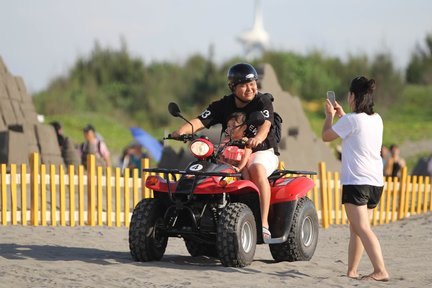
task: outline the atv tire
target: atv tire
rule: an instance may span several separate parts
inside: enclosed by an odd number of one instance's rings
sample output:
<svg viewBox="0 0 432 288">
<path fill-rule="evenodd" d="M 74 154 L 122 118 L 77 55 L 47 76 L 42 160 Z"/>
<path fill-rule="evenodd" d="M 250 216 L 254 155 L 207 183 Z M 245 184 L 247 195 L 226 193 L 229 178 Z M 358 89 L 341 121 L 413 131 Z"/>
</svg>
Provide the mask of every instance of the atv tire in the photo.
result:
<svg viewBox="0 0 432 288">
<path fill-rule="evenodd" d="M 143 199 L 136 205 L 131 219 L 129 233 L 129 246 L 132 257 L 135 261 L 145 262 L 150 261 L 157 261 L 161 259 L 165 252 L 168 240 L 168 237 L 157 228 L 164 224 L 163 217 L 163 211 L 161 206 L 157 199 Z"/>
<path fill-rule="evenodd" d="M 216 247 L 213 243 L 213 245 L 204 243 L 200 243 L 197 241 L 189 239 L 184 239 L 186 248 L 192 257 L 205 256 L 216 258 L 218 257 Z"/>
<path fill-rule="evenodd" d="M 315 251 L 318 240 L 318 231 L 319 229 L 317 213 L 312 201 L 308 197 L 304 197 L 298 200 L 297 207 L 296 207 L 287 241 L 283 243 L 269 245 L 272 256 L 275 261 L 287 261 L 291 262 L 296 261 L 307 261 L 311 259 Z"/>
<path fill-rule="evenodd" d="M 217 227 L 217 236 L 216 247 L 220 260 L 224 266 L 231 267 L 243 267 L 249 265 L 253 260 L 256 248 L 257 234 L 255 218 L 252 211 L 246 204 L 240 203 L 230 203 L 225 207 L 220 216 Z"/>
</svg>

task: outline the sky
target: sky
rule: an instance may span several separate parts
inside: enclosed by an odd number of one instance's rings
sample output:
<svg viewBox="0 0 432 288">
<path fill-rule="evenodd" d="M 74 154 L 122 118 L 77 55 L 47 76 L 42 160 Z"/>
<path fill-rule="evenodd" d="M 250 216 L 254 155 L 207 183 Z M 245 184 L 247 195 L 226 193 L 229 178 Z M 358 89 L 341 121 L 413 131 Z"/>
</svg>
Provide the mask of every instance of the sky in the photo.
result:
<svg viewBox="0 0 432 288">
<path fill-rule="evenodd" d="M 252 26 L 254 15 L 255 0 L 249 0 L 107 0 L 0 0 L 0 55 L 11 73 L 23 77 L 29 91 L 33 93 L 46 88 L 50 80 L 56 77 L 66 75 L 79 57 L 87 57 L 97 41 L 103 47 L 120 48 L 121 39 L 125 39 L 131 56 L 140 58 L 147 64 L 156 61 L 170 61 L 181 63 L 193 54 L 208 55 L 210 46 L 214 46 L 214 59 L 218 63 L 243 54 L 243 48 L 235 37 Z M 270 49 L 288 51 L 304 54 L 317 49 L 331 56 L 340 57 L 343 61 L 350 55 L 366 54 L 371 57 L 381 52 L 389 52 L 398 68 L 405 68 L 416 45 L 424 45 L 425 36 L 432 33 L 432 1 L 424 0 L 262 0 L 261 4 L 265 29 L 270 36 Z"/>
</svg>

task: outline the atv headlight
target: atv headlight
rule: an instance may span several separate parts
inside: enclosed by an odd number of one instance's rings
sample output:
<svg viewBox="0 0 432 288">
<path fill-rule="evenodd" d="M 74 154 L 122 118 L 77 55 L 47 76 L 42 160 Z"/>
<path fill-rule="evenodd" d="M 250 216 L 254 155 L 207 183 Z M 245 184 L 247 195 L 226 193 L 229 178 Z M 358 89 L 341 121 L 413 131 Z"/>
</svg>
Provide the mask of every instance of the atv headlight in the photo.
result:
<svg viewBox="0 0 432 288">
<path fill-rule="evenodd" d="M 205 139 L 197 139 L 190 144 L 190 150 L 193 155 L 198 158 L 203 159 L 208 157 L 213 154 L 214 148 L 213 144 L 209 141 Z"/>
</svg>

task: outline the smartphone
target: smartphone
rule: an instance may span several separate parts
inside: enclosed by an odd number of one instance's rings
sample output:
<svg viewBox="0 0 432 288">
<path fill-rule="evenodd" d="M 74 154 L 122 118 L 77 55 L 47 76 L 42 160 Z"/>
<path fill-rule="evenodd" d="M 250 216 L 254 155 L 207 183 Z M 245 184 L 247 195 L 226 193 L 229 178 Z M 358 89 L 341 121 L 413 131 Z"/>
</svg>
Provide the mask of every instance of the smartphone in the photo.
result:
<svg viewBox="0 0 432 288">
<path fill-rule="evenodd" d="M 329 99 L 332 105 L 335 106 L 336 106 L 335 92 L 333 91 L 327 91 L 327 99 Z"/>
</svg>

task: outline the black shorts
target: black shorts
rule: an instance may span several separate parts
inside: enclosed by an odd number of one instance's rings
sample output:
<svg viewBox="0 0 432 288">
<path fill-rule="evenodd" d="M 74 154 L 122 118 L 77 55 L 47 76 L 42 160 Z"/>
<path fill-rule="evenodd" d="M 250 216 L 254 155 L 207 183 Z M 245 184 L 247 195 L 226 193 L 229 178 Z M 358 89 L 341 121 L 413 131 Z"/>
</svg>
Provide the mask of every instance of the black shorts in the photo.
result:
<svg viewBox="0 0 432 288">
<path fill-rule="evenodd" d="M 353 204 L 358 206 L 367 205 L 367 208 L 371 209 L 375 208 L 378 204 L 380 200 L 383 190 L 383 186 L 379 187 L 370 185 L 343 185 L 342 190 L 342 204 L 348 203 Z"/>
</svg>

